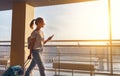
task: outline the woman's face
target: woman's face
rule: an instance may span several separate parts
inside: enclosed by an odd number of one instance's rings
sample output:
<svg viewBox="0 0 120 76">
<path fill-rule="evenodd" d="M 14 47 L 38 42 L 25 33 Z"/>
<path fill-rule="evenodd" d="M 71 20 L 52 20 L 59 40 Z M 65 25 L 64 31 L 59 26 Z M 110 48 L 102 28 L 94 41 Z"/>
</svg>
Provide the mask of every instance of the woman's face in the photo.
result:
<svg viewBox="0 0 120 76">
<path fill-rule="evenodd" d="M 37 27 L 40 28 L 42 27 L 42 29 L 45 25 L 44 21 L 39 21 Z"/>
</svg>

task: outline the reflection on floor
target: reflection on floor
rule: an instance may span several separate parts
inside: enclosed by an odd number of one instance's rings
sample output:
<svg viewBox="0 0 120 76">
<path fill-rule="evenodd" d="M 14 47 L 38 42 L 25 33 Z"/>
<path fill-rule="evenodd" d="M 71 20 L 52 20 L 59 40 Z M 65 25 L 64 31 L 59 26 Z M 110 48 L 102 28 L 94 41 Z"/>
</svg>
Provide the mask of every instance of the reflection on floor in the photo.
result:
<svg viewBox="0 0 120 76">
<path fill-rule="evenodd" d="M 57 75 L 55 75 L 55 72 L 53 71 L 45 71 L 46 75 L 46 76 L 72 76 L 72 74 L 71 72 L 60 72 L 60 75 L 59 74 L 58 72 Z M 86 73 L 88 74 L 84 73 L 74 73 L 74 75 L 73 76 L 90 76 L 90 74 Z M 38 70 L 34 70 L 33 69 L 32 74 L 31 76 L 40 76 L 39 73 L 39 71 Z M 120 76 L 120 75 L 109 75 L 99 74 L 95 74 L 95 76 Z M 1 74 L 0 76 L 2 76 Z"/>
</svg>

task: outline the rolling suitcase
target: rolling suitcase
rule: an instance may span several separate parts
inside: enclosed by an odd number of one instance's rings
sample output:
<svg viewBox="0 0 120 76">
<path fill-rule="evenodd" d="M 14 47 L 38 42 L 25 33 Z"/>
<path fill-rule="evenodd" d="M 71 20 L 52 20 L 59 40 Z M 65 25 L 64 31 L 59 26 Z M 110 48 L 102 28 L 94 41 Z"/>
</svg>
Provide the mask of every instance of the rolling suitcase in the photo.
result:
<svg viewBox="0 0 120 76">
<path fill-rule="evenodd" d="M 23 76 L 24 75 L 24 71 L 22 67 L 19 65 L 15 65 L 17 66 L 12 66 L 7 69 L 3 74 L 2 76 Z M 24 64 L 24 68 L 30 61 L 30 59 L 27 59 Z"/>
</svg>

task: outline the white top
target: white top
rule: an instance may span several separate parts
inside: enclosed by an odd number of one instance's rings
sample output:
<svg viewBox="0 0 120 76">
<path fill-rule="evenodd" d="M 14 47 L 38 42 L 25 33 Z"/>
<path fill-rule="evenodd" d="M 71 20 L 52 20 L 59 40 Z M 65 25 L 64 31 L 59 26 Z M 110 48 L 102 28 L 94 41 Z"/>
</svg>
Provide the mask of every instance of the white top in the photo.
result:
<svg viewBox="0 0 120 76">
<path fill-rule="evenodd" d="M 34 30 L 31 34 L 31 39 L 34 38 L 36 38 L 36 41 L 35 41 L 33 49 L 35 50 L 38 49 L 43 49 L 44 43 L 44 35 L 42 31 L 40 30 L 41 31 L 36 31 Z"/>
</svg>

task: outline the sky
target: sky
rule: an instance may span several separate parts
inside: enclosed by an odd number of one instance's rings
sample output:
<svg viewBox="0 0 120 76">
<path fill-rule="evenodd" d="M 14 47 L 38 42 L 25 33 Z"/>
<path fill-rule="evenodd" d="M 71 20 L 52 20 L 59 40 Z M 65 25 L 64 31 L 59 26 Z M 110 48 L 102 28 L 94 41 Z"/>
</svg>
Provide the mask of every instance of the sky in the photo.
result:
<svg viewBox="0 0 120 76">
<path fill-rule="evenodd" d="M 12 11 L 10 10 L 6 11 L 0 11 L 0 41 L 5 40 L 11 40 L 11 25 L 12 15 Z"/>
<path fill-rule="evenodd" d="M 39 17 L 43 17 L 45 21 L 45 26 L 43 29 L 45 35 L 45 39 L 46 38 L 51 35 L 54 34 L 54 40 L 83 40 L 90 39 L 94 40 L 99 39 L 109 39 L 109 32 L 108 15 L 108 7 L 107 0 L 97 0 L 99 1 L 86 2 L 69 4 L 57 5 L 50 6 L 40 7 L 35 8 L 35 18 Z M 0 26 L 1 30 L 0 35 L 0 40 L 11 40 L 11 27 L 12 11 L 10 10 L 8 11 L 0 11 Z M 120 5 L 119 6 L 120 0 L 111 0 L 111 5 L 112 25 L 112 33 L 113 39 L 120 39 L 119 22 L 120 14 L 119 16 L 120 10 L 118 9 L 117 9 Z"/>
</svg>

